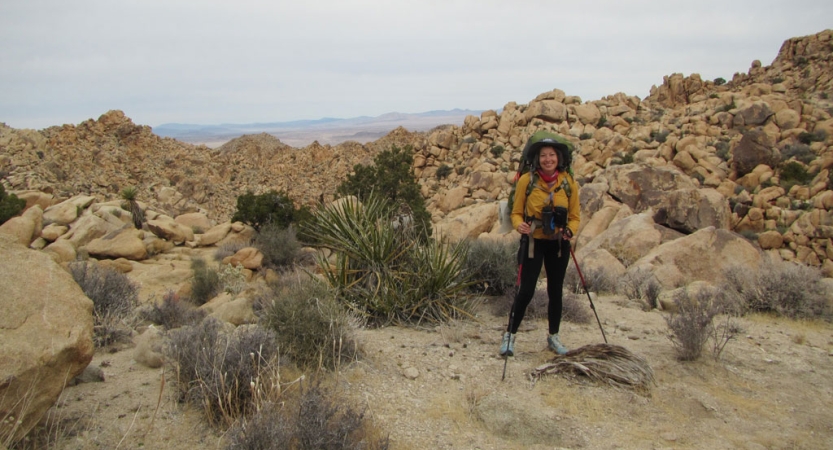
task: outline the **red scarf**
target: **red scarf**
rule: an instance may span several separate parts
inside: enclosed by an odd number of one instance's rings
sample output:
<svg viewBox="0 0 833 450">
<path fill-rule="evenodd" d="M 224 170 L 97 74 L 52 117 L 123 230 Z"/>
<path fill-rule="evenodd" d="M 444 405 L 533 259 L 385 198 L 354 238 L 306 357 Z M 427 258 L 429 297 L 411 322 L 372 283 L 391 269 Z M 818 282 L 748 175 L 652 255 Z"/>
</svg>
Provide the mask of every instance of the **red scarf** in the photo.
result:
<svg viewBox="0 0 833 450">
<path fill-rule="evenodd" d="M 540 169 L 536 169 L 537 173 L 546 184 L 550 185 L 556 181 L 558 177 L 559 173 L 557 169 L 551 176 L 549 176 L 545 175 Z"/>
</svg>

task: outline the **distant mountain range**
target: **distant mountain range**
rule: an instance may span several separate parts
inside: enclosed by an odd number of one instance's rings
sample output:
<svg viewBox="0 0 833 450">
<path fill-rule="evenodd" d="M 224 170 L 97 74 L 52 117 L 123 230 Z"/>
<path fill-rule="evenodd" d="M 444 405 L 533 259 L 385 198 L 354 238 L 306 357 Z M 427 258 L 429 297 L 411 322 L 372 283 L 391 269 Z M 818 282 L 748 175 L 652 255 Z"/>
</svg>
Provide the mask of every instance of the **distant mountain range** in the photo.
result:
<svg viewBox="0 0 833 450">
<path fill-rule="evenodd" d="M 172 138 L 185 142 L 216 147 L 241 135 L 266 133 L 276 137 L 286 144 L 295 147 L 303 147 L 315 141 L 332 145 L 351 140 L 363 143 L 378 139 L 400 126 L 412 131 L 427 131 L 439 125 L 450 124 L 461 126 L 466 115 L 480 115 L 482 111 L 454 109 L 452 110 L 438 110 L 412 114 L 393 112 L 374 117 L 364 116 L 344 119 L 330 118 L 281 122 L 212 125 L 168 123 L 153 127 L 153 132 L 159 136 Z"/>
</svg>

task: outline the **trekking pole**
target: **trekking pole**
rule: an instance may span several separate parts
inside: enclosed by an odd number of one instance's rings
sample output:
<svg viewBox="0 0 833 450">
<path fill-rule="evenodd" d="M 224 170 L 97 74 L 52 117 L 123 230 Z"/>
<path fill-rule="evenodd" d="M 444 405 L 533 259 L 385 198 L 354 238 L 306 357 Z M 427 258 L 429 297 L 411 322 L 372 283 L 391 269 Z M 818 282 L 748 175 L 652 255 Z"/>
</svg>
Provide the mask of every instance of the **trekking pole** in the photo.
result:
<svg viewBox="0 0 833 450">
<path fill-rule="evenodd" d="M 608 342 L 604 330 L 600 322 L 600 320 L 586 284 L 582 273 L 579 267 L 575 254 L 571 244 L 570 251 L 583 287 L 583 288 L 587 294 L 590 304 L 591 308 L 593 311 L 599 327 L 603 336 L 605 344 L 609 343 Z"/>
<path fill-rule="evenodd" d="M 510 332 L 514 317 L 514 310 L 517 297 L 520 286 L 523 263 L 527 250 L 529 235 L 522 235 L 517 258 L 518 260 L 518 272 L 516 280 L 515 291 L 512 304 L 510 309 L 509 320 L 507 328 L 507 332 Z M 504 366 L 501 381 L 504 381 L 505 377 L 508 360 L 508 353 L 504 357 Z"/>
</svg>

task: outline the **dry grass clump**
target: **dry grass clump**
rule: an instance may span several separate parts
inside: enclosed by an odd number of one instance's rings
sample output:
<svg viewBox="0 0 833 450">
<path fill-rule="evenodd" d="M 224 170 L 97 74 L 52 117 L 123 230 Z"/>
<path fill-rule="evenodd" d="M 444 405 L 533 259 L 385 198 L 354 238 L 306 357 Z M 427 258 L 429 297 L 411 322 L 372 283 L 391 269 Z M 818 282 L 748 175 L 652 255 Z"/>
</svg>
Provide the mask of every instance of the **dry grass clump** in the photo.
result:
<svg viewBox="0 0 833 450">
<path fill-rule="evenodd" d="M 582 296 L 572 293 L 568 293 L 563 296 L 562 303 L 562 319 L 565 321 L 577 324 L 586 324 L 591 323 L 593 319 L 593 315 L 589 307 L 586 307 Z"/>
<path fill-rule="evenodd" d="M 364 412 L 353 407 L 345 400 L 331 390 L 323 388 L 320 383 L 314 383 L 311 387 L 293 396 L 285 395 L 285 399 L 279 403 L 270 403 L 248 420 L 240 422 L 229 431 L 227 449 L 257 450 L 266 449 L 286 450 L 305 449 L 332 449 L 383 450 L 390 448 L 389 439 L 381 436 Z"/>
<path fill-rule="evenodd" d="M 750 311 L 764 312 L 771 311 L 790 318 L 804 318 L 821 317 L 827 319 L 833 318 L 833 311 L 826 297 L 819 269 L 790 262 L 765 260 L 759 270 L 755 271 L 739 266 L 733 266 L 726 269 L 723 274 L 725 279 L 723 290 L 734 300 Z"/>
<path fill-rule="evenodd" d="M 157 325 L 163 326 L 167 331 L 187 325 L 193 325 L 200 322 L 206 315 L 206 311 L 198 309 L 192 304 L 180 298 L 172 291 L 168 291 L 163 297 L 161 302 L 157 303 L 155 302 L 141 313 L 141 318 Z"/>
<path fill-rule="evenodd" d="M 275 269 L 281 269 L 290 267 L 300 259 L 301 245 L 297 238 L 295 230 L 291 225 L 288 227 L 282 227 L 274 223 L 270 223 L 261 227 L 254 239 L 253 246 L 259 250 L 264 256 L 263 262 L 265 266 Z"/>
<path fill-rule="evenodd" d="M 260 324 L 274 332 L 276 337 L 275 343 L 279 348 L 282 355 L 290 359 L 303 369 L 336 369 L 343 363 L 356 359 L 359 355 L 359 346 L 352 333 L 354 318 L 336 301 L 334 292 L 323 283 L 305 274 L 284 276 L 279 282 L 271 284 L 256 300 L 256 311 L 260 319 Z"/>
<path fill-rule="evenodd" d="M 518 270 L 517 257 L 518 244 L 502 241 L 483 239 L 478 239 L 470 243 L 465 259 L 465 267 L 474 283 L 470 288 L 473 291 L 487 295 L 502 295 L 513 290 L 517 277 Z"/>
<path fill-rule="evenodd" d="M 85 294 L 93 301 L 94 309 L 94 340 L 97 348 L 127 339 L 131 334 L 131 327 L 125 322 L 138 302 L 138 287 L 125 275 L 111 268 L 103 267 L 84 261 L 80 261 L 69 264 L 70 272 Z"/>
<path fill-rule="evenodd" d="M 733 309 L 723 292 L 715 288 L 703 287 L 698 289 L 682 289 L 675 292 L 673 299 L 677 309 L 665 317 L 669 332 L 669 338 L 674 345 L 679 360 L 686 361 L 693 361 L 699 359 L 705 345 L 711 337 L 714 341 L 714 356 L 718 357 L 727 343 L 741 331 L 738 326 L 732 319 Z M 724 313 L 726 320 L 715 326 L 714 318 Z"/>
<path fill-rule="evenodd" d="M 214 253 L 213 258 L 215 261 L 220 262 L 227 257 L 232 256 L 242 249 L 248 247 L 252 245 L 248 240 L 234 240 L 229 242 L 226 242 L 218 246 Z"/>
<path fill-rule="evenodd" d="M 649 389 L 654 383 L 653 371 L 645 359 L 632 353 L 624 347 L 608 344 L 593 344 L 569 351 L 566 355 L 555 357 L 548 363 L 534 369 L 531 375 L 534 381 L 547 374 L 565 373 L 586 376 L 595 381 L 622 388 Z"/>
<path fill-rule="evenodd" d="M 632 271 L 626 272 L 624 276 L 620 279 L 617 288 L 617 292 L 631 300 L 639 302 L 643 305 L 643 309 L 647 310 L 656 309 L 659 305 L 658 301 L 662 288 L 661 284 L 657 281 L 656 277 L 646 268 L 639 268 Z"/>
<path fill-rule="evenodd" d="M 212 318 L 208 318 L 195 326 L 186 326 L 172 331 L 169 335 L 169 341 L 164 351 L 176 377 L 176 387 L 179 399 L 203 409 L 205 415 L 211 425 L 223 427 L 231 425 L 241 418 L 249 416 L 260 409 L 267 402 L 275 400 L 280 397 L 280 378 L 278 370 L 278 356 L 274 333 L 255 326 L 238 328 L 233 335 L 222 332 L 223 324 Z"/>
<path fill-rule="evenodd" d="M 584 283 L 586 283 L 586 287 L 590 292 L 603 293 L 614 293 L 616 289 L 617 281 L 610 273 L 602 268 L 596 268 L 588 267 L 580 272 L 584 277 Z M 581 294 L 585 294 L 585 287 L 582 283 L 581 278 L 575 265 L 570 265 L 565 272 L 564 287 L 570 292 Z"/>
</svg>

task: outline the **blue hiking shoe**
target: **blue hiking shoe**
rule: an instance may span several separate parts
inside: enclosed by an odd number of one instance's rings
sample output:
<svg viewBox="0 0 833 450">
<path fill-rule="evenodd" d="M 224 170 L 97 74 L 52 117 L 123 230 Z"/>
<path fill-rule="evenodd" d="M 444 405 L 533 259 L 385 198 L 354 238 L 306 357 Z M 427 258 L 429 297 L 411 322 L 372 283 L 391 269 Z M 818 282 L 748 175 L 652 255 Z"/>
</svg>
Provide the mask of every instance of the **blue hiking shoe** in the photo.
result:
<svg viewBox="0 0 833 450">
<path fill-rule="evenodd" d="M 549 335 L 547 339 L 548 347 L 550 350 L 555 352 L 560 355 L 564 355 L 568 352 L 567 348 L 561 343 L 558 333 L 555 334 Z"/>
<path fill-rule="evenodd" d="M 509 332 L 506 332 L 503 337 L 499 353 L 501 357 L 502 356 L 514 356 L 514 347 L 516 335 Z"/>
</svg>

